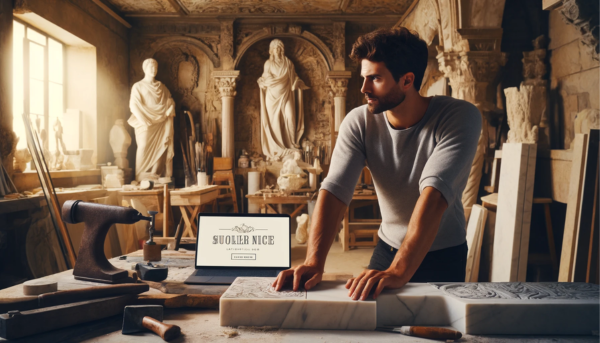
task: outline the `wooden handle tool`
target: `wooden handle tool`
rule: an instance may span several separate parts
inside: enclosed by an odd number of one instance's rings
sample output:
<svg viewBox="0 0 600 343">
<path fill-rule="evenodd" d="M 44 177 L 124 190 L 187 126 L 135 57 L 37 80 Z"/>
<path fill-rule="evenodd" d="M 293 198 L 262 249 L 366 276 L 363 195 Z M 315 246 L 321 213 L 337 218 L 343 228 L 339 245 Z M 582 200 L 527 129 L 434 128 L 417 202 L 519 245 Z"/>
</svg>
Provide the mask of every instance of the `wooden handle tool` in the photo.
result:
<svg viewBox="0 0 600 343">
<path fill-rule="evenodd" d="M 449 329 L 436 327 L 412 326 L 403 326 L 401 327 L 395 327 L 391 328 L 387 327 L 377 328 L 377 330 L 382 331 L 398 333 L 410 336 L 439 340 L 457 340 L 461 338 L 462 334 L 461 332 Z"/>
<path fill-rule="evenodd" d="M 163 339 L 163 340 L 168 341 L 175 338 L 179 336 L 181 332 L 180 326 L 174 325 L 166 324 L 153 318 L 149 316 L 145 316 L 142 320 L 142 326 L 147 329 L 155 333 Z"/>
</svg>

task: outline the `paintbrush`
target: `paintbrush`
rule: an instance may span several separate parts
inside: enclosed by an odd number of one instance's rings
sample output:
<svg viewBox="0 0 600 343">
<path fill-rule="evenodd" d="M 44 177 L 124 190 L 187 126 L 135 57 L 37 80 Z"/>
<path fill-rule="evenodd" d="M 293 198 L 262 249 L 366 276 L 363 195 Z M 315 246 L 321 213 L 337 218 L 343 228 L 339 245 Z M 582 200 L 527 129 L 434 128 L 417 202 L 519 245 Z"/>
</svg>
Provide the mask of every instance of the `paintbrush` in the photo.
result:
<svg viewBox="0 0 600 343">
<path fill-rule="evenodd" d="M 461 332 L 449 329 L 436 327 L 414 326 L 403 326 L 399 327 L 379 327 L 375 330 L 395 333 L 399 333 L 404 335 L 425 338 L 439 340 L 457 340 L 461 338 L 462 334 Z"/>
</svg>

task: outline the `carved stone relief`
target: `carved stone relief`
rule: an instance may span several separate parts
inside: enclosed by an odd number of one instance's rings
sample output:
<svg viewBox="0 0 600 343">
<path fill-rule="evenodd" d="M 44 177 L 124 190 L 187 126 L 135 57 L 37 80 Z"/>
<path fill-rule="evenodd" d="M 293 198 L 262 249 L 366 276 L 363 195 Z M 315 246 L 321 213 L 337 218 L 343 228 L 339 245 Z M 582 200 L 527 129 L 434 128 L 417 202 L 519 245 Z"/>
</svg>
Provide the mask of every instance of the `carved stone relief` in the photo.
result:
<svg viewBox="0 0 600 343">
<path fill-rule="evenodd" d="M 333 22 L 333 53 L 335 61 L 334 64 L 334 70 L 345 70 L 345 22 Z"/>
<path fill-rule="evenodd" d="M 325 106 L 332 101 L 329 99 L 330 87 L 327 81 L 327 66 L 325 60 L 314 46 L 302 39 L 287 37 L 279 37 L 285 46 L 285 54 L 294 65 L 298 76 L 311 88 L 305 91 L 304 100 L 305 130 L 304 137 L 318 144 L 327 145 L 330 138 L 329 118 L 331 117 L 331 106 Z M 237 83 L 237 94 L 234 107 L 235 137 L 235 151 L 245 149 L 250 152 L 256 152 L 262 155 L 262 151 L 260 139 L 260 115 L 259 88 L 256 80 L 262 75 L 264 63 L 269 57 L 269 44 L 272 39 L 265 39 L 255 44 L 246 51 L 239 64 L 240 76 Z"/>
<path fill-rule="evenodd" d="M 582 43 L 589 49 L 593 59 L 597 61 L 599 60 L 599 27 L 599 7 L 598 2 L 594 1 L 568 0 L 563 0 L 563 4 L 560 12 L 567 23 L 575 26 L 582 36 Z"/>
<path fill-rule="evenodd" d="M 547 72 L 545 60 L 546 56 L 546 51 L 545 36 L 542 35 L 533 40 L 534 50 L 532 51 L 523 52 L 523 68 L 524 84 L 529 85 L 547 86 L 547 80 L 543 79 Z"/>
<path fill-rule="evenodd" d="M 295 292 L 290 290 L 277 291 L 272 287 L 273 279 L 269 278 L 251 277 L 246 277 L 242 278 L 238 278 L 228 289 L 222 296 L 224 298 L 255 298 L 259 299 L 270 298 L 298 298 L 302 299 L 306 298 L 306 291 L 299 291 Z"/>
<path fill-rule="evenodd" d="M 547 125 L 541 123 L 543 118 L 547 118 L 547 96 L 546 98 L 547 88 L 543 86 L 526 85 L 522 83 L 520 89 L 513 87 L 504 90 L 506 96 L 508 124 L 510 129 L 508 133 L 507 143 L 547 143 L 545 139 L 539 140 L 540 126 L 544 127 Z"/>
<path fill-rule="evenodd" d="M 402 22 L 402 26 L 406 27 L 419 33 L 419 35 L 427 44 L 429 46 L 438 33 L 440 29 L 441 24 L 438 18 L 439 18 L 436 0 L 420 0 L 416 7 L 406 19 Z"/>
<path fill-rule="evenodd" d="M 233 27 L 233 20 L 228 20 L 226 21 L 221 21 L 220 47 L 219 54 L 221 60 L 222 66 L 224 70 L 228 70 L 233 69 L 234 46 Z"/>
<path fill-rule="evenodd" d="M 554 282 L 542 283 L 522 283 L 520 282 L 508 283 L 497 282 L 499 283 L 471 283 L 449 284 L 440 284 L 432 283 L 433 286 L 441 290 L 445 293 L 459 298 L 468 299 L 500 299 L 523 300 L 551 300 L 598 299 L 599 295 L 599 289 L 598 285 L 586 283 L 558 283 Z"/>
<path fill-rule="evenodd" d="M 127 13 L 159 13 L 178 12 L 171 4 L 168 0 L 108 0 L 112 5 L 119 9 L 120 12 Z"/>
</svg>

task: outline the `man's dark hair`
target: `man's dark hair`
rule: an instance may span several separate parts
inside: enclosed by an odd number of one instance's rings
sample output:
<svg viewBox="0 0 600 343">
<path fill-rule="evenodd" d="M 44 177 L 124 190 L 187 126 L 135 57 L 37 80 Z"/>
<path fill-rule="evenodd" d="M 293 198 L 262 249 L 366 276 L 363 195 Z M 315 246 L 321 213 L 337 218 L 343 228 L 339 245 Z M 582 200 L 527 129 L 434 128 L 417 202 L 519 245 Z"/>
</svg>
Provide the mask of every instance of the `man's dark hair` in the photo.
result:
<svg viewBox="0 0 600 343">
<path fill-rule="evenodd" d="M 414 86 L 417 91 L 420 89 L 424 74 L 427 66 L 428 52 L 427 44 L 419 37 L 418 33 L 412 31 L 404 27 L 377 30 L 359 37 L 352 47 L 350 58 L 359 64 L 364 59 L 374 62 L 383 62 L 392 75 L 396 83 L 406 72 L 411 72 L 415 74 Z"/>
</svg>

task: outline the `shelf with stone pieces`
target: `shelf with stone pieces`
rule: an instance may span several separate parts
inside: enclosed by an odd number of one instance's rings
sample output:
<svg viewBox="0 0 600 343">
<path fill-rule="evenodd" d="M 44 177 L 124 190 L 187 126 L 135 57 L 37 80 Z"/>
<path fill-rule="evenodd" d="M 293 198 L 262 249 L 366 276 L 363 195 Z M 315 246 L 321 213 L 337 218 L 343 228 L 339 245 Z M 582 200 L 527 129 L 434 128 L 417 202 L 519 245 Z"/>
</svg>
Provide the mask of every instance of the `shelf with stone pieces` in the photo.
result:
<svg viewBox="0 0 600 343">
<path fill-rule="evenodd" d="M 398 290 L 385 290 L 376 300 L 354 301 L 349 298 L 343 282 L 322 282 L 312 290 L 295 292 L 288 290 L 277 292 L 270 286 L 275 278 L 237 278 L 220 299 L 220 325 L 225 326 L 264 326 L 291 329 L 322 329 L 373 330 L 377 327 L 390 326 L 451 326 L 465 334 L 485 335 L 494 334 L 561 335 L 590 335 L 599 330 L 599 285 L 579 283 L 447 283 L 410 283 Z"/>
</svg>

